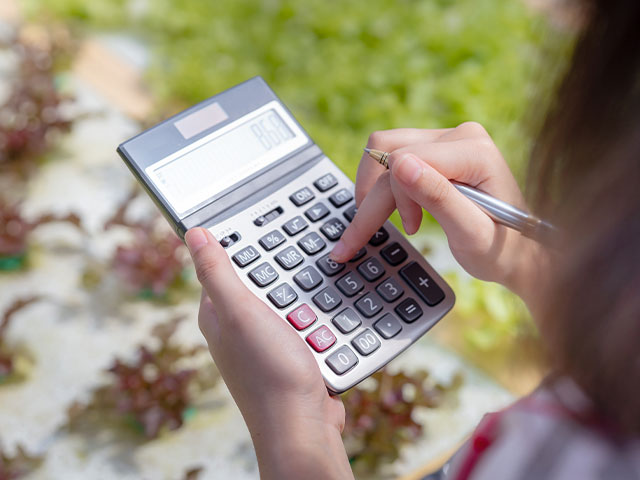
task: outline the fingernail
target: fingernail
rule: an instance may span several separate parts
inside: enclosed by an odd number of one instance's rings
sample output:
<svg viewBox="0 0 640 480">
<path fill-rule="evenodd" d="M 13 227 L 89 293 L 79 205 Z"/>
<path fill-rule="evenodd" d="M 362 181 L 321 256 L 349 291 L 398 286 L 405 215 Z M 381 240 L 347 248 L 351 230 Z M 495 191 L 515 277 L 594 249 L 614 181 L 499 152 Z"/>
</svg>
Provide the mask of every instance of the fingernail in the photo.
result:
<svg viewBox="0 0 640 480">
<path fill-rule="evenodd" d="M 339 240 L 336 244 L 333 249 L 330 253 L 330 258 L 335 259 L 333 260 L 341 259 L 343 258 L 347 251 L 347 247 L 342 240 Z"/>
<path fill-rule="evenodd" d="M 418 180 L 421 175 L 423 170 L 423 166 L 418 158 L 411 154 L 403 155 L 400 160 L 396 162 L 395 167 L 393 172 L 396 178 L 407 185 L 413 185 Z"/>
<path fill-rule="evenodd" d="M 194 254 L 209 242 L 208 236 L 203 228 L 195 228 L 187 231 L 185 237 L 185 241 L 189 250 L 192 255 Z"/>
</svg>

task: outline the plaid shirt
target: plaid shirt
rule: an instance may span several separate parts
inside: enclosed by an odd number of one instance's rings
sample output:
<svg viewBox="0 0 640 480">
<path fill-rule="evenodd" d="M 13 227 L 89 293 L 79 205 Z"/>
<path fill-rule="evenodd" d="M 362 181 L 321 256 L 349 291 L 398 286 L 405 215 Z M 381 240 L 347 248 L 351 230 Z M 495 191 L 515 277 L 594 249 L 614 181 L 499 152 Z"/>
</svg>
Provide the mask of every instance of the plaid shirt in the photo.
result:
<svg viewBox="0 0 640 480">
<path fill-rule="evenodd" d="M 591 403 L 572 381 L 565 377 L 547 382 L 530 395 L 524 398 L 505 410 L 485 416 L 470 439 L 439 472 L 426 476 L 425 480 L 640 480 L 640 438 L 621 440 L 612 435 L 593 413 Z"/>
</svg>

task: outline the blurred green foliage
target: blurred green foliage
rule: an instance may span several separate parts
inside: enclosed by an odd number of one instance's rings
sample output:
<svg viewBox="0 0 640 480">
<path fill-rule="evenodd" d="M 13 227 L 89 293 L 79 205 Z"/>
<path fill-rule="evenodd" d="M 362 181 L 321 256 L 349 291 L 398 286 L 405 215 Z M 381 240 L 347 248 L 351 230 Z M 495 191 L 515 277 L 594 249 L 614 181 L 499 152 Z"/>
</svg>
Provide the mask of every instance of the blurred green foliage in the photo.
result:
<svg viewBox="0 0 640 480">
<path fill-rule="evenodd" d="M 521 1 L 507 0 L 303 0 L 182 0 L 129 1 L 125 0 L 25 0 L 31 15 L 51 15 L 105 29 L 126 30 L 142 37 L 154 53 L 149 79 L 160 105 L 192 104 L 255 75 L 262 75 L 290 108 L 320 146 L 354 179 L 362 148 L 373 130 L 401 127 L 450 127 L 471 119 L 484 124 L 519 177 L 532 139 L 525 120 L 528 106 L 541 87 L 541 61 L 545 48 L 556 43 L 550 38 L 557 36 L 542 19 L 535 16 Z"/>
</svg>

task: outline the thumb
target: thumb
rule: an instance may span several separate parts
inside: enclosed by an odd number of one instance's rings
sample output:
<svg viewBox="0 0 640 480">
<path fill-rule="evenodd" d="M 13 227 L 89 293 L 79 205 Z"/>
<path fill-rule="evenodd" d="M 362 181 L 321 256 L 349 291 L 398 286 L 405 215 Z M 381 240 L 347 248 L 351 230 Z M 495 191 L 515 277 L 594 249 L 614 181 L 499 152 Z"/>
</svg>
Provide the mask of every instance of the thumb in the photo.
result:
<svg viewBox="0 0 640 480">
<path fill-rule="evenodd" d="M 214 305 L 218 309 L 228 310 L 228 307 L 233 307 L 239 298 L 246 298 L 246 288 L 237 275 L 224 249 L 208 230 L 204 228 L 194 228 L 186 232 L 185 240 L 195 265 L 197 277 Z"/>
</svg>

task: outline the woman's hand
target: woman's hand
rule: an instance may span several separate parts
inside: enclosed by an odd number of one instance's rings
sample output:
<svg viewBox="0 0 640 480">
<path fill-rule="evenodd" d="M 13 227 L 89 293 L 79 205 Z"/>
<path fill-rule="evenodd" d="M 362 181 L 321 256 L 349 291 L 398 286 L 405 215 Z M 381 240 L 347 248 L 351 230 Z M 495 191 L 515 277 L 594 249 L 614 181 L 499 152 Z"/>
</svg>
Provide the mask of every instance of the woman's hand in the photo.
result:
<svg viewBox="0 0 640 480">
<path fill-rule="evenodd" d="M 197 228 L 188 231 L 185 238 L 195 264 L 198 277 L 203 286 L 203 291 L 199 317 L 199 325 L 207 341 L 214 360 L 245 420 L 252 436 L 260 468 L 261 478 L 353 478 L 340 434 L 344 425 L 344 408 L 340 398 L 329 396 L 317 364 L 309 348 L 288 324 L 248 290 L 236 274 L 225 251 L 207 229 Z"/>
<path fill-rule="evenodd" d="M 330 255 L 338 262 L 346 262 L 365 244 L 397 207 L 406 232 L 411 235 L 418 230 L 422 219 L 422 207 L 431 213 L 445 231 L 453 255 L 468 272 L 480 279 L 499 282 L 516 292 L 527 301 L 532 299 L 530 275 L 535 267 L 532 253 L 538 249 L 537 244 L 516 232 L 496 223 L 474 203 L 456 190 L 449 180 L 455 180 L 472 186 L 525 210 L 526 205 L 515 179 L 494 143 L 481 125 L 470 122 L 451 129 L 426 130 L 416 129 L 400 129 L 377 132 L 371 135 L 367 147 L 390 152 L 388 171 L 365 153 L 362 157 L 357 176 L 356 189 L 357 214 Z"/>
</svg>

